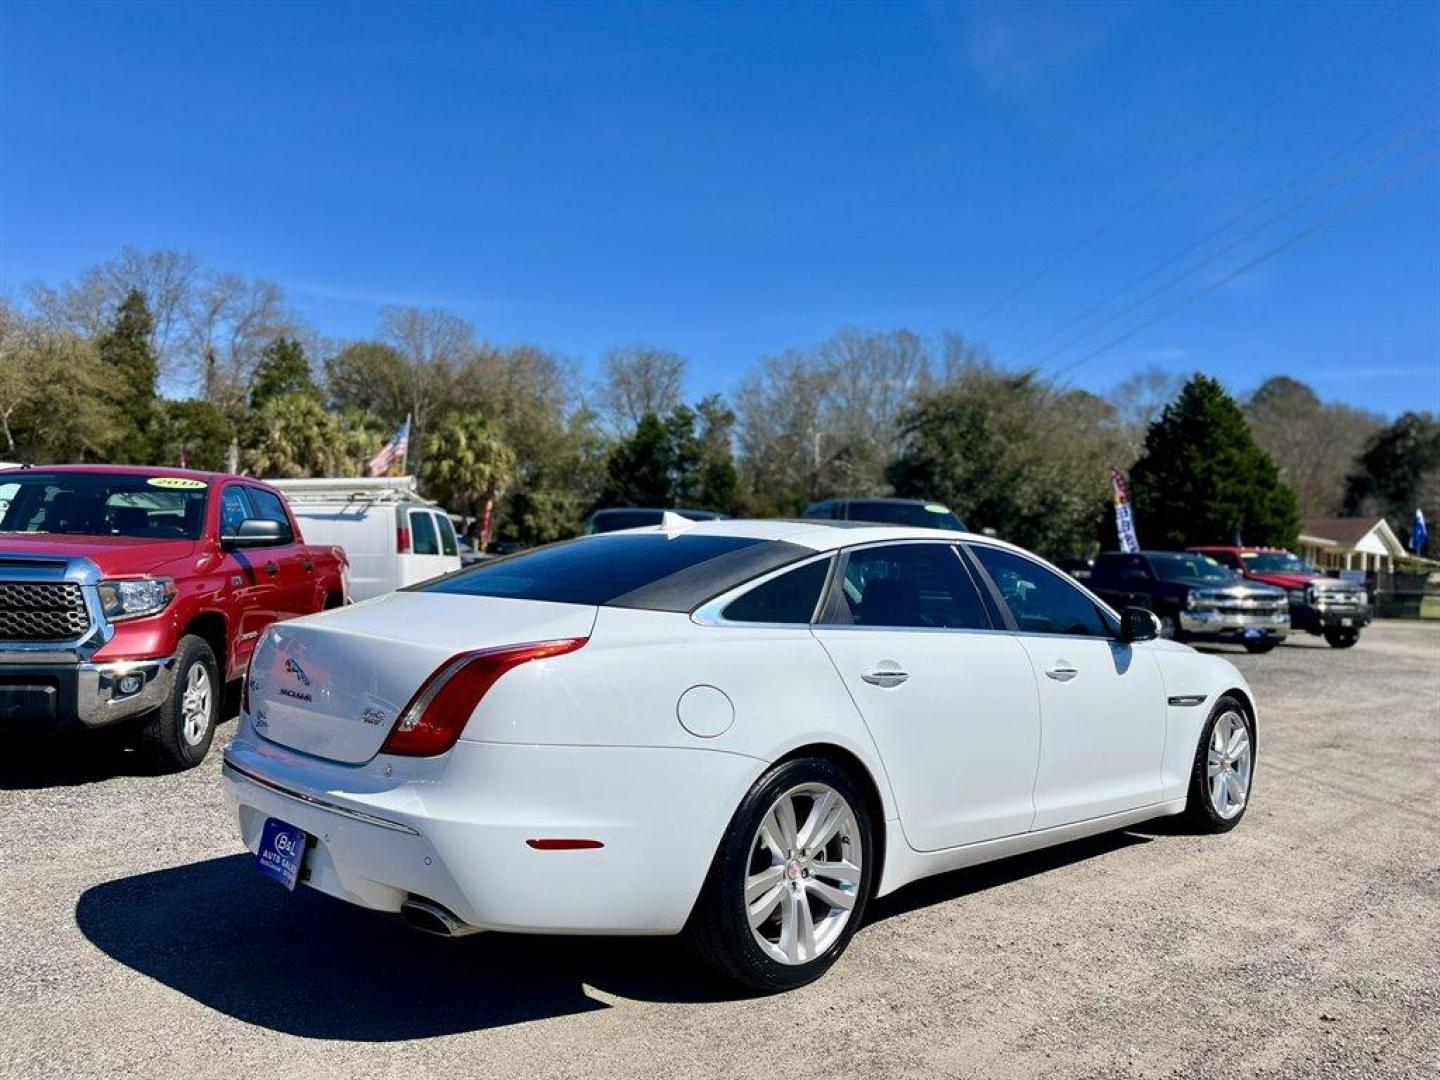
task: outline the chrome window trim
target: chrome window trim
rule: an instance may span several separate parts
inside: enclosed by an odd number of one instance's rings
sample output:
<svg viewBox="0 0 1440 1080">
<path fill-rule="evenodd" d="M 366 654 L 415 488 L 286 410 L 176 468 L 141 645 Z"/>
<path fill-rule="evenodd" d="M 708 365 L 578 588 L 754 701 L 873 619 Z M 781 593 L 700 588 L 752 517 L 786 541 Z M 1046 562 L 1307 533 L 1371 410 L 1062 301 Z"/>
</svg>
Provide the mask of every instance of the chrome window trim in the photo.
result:
<svg viewBox="0 0 1440 1080">
<path fill-rule="evenodd" d="M 710 627 L 738 627 L 801 630 L 807 630 L 814 624 L 829 595 L 833 580 L 839 551 L 832 549 L 787 564 L 734 587 L 701 605 L 690 614 L 690 620 L 698 625 Z M 784 574 L 801 569 L 821 560 L 830 560 L 831 564 L 820 590 L 809 620 L 805 622 L 757 622 L 726 619 L 722 613 L 724 608 L 751 590 L 762 586 Z"/>
<path fill-rule="evenodd" d="M 826 622 L 820 621 L 829 604 L 831 592 L 842 579 L 843 567 L 852 553 L 877 548 L 885 548 L 906 545 L 929 545 L 947 548 L 959 562 L 962 572 L 975 590 L 988 619 L 990 614 L 984 603 L 985 583 L 976 581 L 960 549 L 961 540 L 940 538 L 899 538 L 897 539 L 872 541 L 836 549 L 837 563 L 832 572 L 820 605 L 812 619 L 812 627 L 827 630 L 856 630 L 886 633 L 893 632 L 946 633 L 986 633 L 1011 632 L 1007 627 L 972 628 L 960 627 L 858 626 L 854 624 Z M 1006 613 L 1003 606 L 997 606 L 1003 617 Z"/>
<path fill-rule="evenodd" d="M 963 542 L 966 547 L 973 549 L 986 549 L 1019 557 L 1062 579 L 1066 585 L 1080 592 L 1100 608 L 1112 616 L 1123 626 L 1123 620 L 1116 610 L 1077 580 L 1033 555 L 1020 549 L 967 540 Z M 1120 641 L 1119 636 L 1112 634 L 1101 635 L 1054 633 L 1020 629 L 1017 624 L 1011 632 L 1017 635 L 1050 639 L 1062 638 L 1076 640 L 1116 642 Z M 1015 622 L 997 587 L 994 598 L 1009 621 Z M 988 572 L 977 556 L 974 562 L 991 584 Z M 1141 642 L 1123 643 L 1133 647 Z"/>
</svg>

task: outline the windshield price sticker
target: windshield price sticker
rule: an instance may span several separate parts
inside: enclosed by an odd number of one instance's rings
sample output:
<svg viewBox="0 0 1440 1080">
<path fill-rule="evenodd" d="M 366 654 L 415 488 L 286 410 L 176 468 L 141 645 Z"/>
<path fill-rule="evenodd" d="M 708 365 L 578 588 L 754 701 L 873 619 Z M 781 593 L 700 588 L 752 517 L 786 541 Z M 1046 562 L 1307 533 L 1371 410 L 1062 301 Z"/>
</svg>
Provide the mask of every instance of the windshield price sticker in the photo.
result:
<svg viewBox="0 0 1440 1080">
<path fill-rule="evenodd" d="M 151 487 L 174 490 L 199 490 L 204 489 L 209 485 L 204 481 L 189 478 L 175 477 L 152 477 L 147 480 L 147 484 Z"/>
</svg>

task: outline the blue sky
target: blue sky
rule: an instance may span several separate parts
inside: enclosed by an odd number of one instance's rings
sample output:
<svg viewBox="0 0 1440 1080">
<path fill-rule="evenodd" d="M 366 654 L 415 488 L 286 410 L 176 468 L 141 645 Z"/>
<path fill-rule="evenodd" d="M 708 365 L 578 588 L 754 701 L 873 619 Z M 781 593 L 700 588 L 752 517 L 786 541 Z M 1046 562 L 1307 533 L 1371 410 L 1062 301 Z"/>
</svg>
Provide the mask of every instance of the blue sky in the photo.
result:
<svg viewBox="0 0 1440 1080">
<path fill-rule="evenodd" d="M 18 297 L 28 281 L 66 279 L 126 246 L 188 249 L 208 265 L 280 281 L 294 307 L 330 336 L 368 335 L 381 303 L 446 306 L 497 343 L 533 341 L 593 365 L 607 347 L 643 340 L 690 356 L 690 393 L 727 390 L 755 356 L 814 344 L 842 326 L 962 332 L 989 345 L 1001 361 L 1037 361 L 1083 386 L 1103 389 L 1146 364 L 1216 374 L 1241 393 L 1271 373 L 1293 373 L 1327 396 L 1384 412 L 1440 407 L 1440 167 L 1440 4 L 835 4 L 74 5 L 0 0 L 0 293 Z M 1250 206 L 1268 202 L 1146 284 L 1150 289 L 1316 189 L 1335 185 L 1144 306 L 1064 351 L 1025 348 Z M 1142 330 L 1140 325 L 1257 258 L 1254 268 Z M 1266 260 L 1266 252 L 1312 227 L 1306 238 Z"/>
</svg>

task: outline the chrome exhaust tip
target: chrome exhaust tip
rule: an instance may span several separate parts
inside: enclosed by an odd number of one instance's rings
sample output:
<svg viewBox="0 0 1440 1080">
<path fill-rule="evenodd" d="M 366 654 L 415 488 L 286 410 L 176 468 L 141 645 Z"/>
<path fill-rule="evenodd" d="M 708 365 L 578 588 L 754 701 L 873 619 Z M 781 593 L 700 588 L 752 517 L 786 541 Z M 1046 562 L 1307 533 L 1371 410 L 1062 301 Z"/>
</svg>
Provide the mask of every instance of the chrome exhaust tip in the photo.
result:
<svg viewBox="0 0 1440 1080">
<path fill-rule="evenodd" d="M 467 924 L 443 906 L 424 898 L 411 896 L 405 900 L 400 909 L 400 915 L 410 927 L 419 931 L 445 937 L 458 937 L 481 932 L 482 928 Z"/>
</svg>

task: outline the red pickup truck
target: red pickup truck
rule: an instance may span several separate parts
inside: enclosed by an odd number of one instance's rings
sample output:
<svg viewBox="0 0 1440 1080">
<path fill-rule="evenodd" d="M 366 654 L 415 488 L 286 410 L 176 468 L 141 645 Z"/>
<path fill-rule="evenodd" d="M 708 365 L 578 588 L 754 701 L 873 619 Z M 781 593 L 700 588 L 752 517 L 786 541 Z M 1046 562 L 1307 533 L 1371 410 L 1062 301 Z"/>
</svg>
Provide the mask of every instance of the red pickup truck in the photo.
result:
<svg viewBox="0 0 1440 1080">
<path fill-rule="evenodd" d="M 1323 637 L 1334 648 L 1350 648 L 1358 642 L 1361 631 L 1371 620 L 1368 594 L 1362 586 L 1324 575 L 1285 549 L 1229 546 L 1196 546 L 1186 550 L 1207 555 L 1249 579 L 1284 589 L 1288 595 L 1291 629 Z"/>
<path fill-rule="evenodd" d="M 347 600 L 347 563 L 340 548 L 307 546 L 285 501 L 273 487 L 249 478 L 184 470 L 91 466 L 45 466 L 0 470 L 0 728 L 90 729 L 131 721 L 138 726 L 140 747 L 158 768 L 175 769 L 198 765 L 210 748 L 227 685 L 242 677 L 255 641 L 271 622 L 341 605 Z"/>
</svg>

